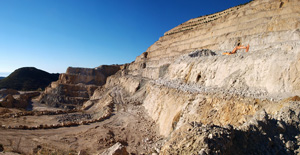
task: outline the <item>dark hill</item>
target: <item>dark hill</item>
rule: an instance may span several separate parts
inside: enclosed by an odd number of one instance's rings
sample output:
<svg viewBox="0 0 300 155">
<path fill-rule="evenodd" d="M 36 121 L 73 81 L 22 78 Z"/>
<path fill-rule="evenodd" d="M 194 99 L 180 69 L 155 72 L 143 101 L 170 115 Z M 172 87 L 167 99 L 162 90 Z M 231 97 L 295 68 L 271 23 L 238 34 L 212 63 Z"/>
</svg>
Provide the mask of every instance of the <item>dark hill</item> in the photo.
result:
<svg viewBox="0 0 300 155">
<path fill-rule="evenodd" d="M 7 77 L 1 80 L 0 81 L 0 89 L 4 88 L 9 89 L 23 90 L 26 91 L 32 90 L 36 90 L 40 88 L 43 89 L 47 86 L 53 81 L 54 81 L 58 80 L 59 74 L 51 74 L 42 70 L 37 69 L 33 67 L 23 67 L 25 68 L 20 68 L 16 70 Z"/>
</svg>

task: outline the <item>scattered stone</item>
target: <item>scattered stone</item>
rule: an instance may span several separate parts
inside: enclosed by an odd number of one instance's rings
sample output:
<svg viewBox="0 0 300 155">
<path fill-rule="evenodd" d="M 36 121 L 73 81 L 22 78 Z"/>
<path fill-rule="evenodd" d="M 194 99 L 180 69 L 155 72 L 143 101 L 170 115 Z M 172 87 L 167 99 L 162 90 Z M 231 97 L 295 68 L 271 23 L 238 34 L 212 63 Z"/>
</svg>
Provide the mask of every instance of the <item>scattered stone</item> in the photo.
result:
<svg viewBox="0 0 300 155">
<path fill-rule="evenodd" d="M 87 155 L 86 151 L 84 150 L 80 150 L 78 153 L 78 155 Z"/>
<path fill-rule="evenodd" d="M 199 151 L 199 155 L 207 155 L 206 151 L 204 150 L 206 149 L 202 149 Z"/>
<path fill-rule="evenodd" d="M 284 124 L 282 123 L 284 122 L 278 121 L 277 124 L 277 129 L 282 133 L 284 133 L 286 130 L 286 128 Z"/>
<path fill-rule="evenodd" d="M 88 120 L 92 119 L 92 118 L 91 114 L 68 114 L 64 115 L 56 117 L 56 119 L 59 120 L 57 121 L 61 123 L 64 122 L 79 122 L 84 120 Z"/>
<path fill-rule="evenodd" d="M 294 150 L 294 142 L 290 141 L 287 141 L 285 145 L 286 145 L 286 148 L 290 150 Z"/>
<path fill-rule="evenodd" d="M 195 57 L 208 56 L 215 56 L 216 54 L 216 53 L 208 49 L 203 49 L 199 50 L 196 50 L 192 52 L 189 54 L 187 54 L 191 57 Z"/>
<path fill-rule="evenodd" d="M 101 155 L 129 155 L 129 154 L 126 149 L 121 143 L 118 142 L 112 146 L 102 153 Z"/>
<path fill-rule="evenodd" d="M 209 134 L 208 137 L 209 139 L 213 139 L 213 134 Z"/>
</svg>

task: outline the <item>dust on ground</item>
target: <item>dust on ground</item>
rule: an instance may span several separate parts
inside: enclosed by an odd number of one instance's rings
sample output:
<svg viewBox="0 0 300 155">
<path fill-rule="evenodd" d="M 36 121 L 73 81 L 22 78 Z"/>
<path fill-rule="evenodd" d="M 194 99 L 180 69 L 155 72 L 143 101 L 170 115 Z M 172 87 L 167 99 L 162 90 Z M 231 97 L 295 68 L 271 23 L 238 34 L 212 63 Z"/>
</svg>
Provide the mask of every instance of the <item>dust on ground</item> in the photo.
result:
<svg viewBox="0 0 300 155">
<path fill-rule="evenodd" d="M 156 142 L 163 138 L 157 136 L 155 123 L 148 117 L 144 115 L 145 113 L 142 106 L 124 105 L 120 104 L 115 106 L 113 114 L 111 117 L 101 122 L 92 123 L 87 125 L 81 125 L 73 127 L 65 127 L 54 129 L 22 130 L 0 128 L 0 144 L 2 144 L 6 152 L 11 152 L 25 154 L 48 154 L 52 153 L 61 154 L 77 154 L 81 149 L 90 154 L 98 154 L 104 151 L 111 146 L 118 142 L 124 145 L 129 153 L 138 154 L 155 152 L 155 148 L 160 146 Z M 27 125 L 52 124 L 56 123 L 73 114 L 62 114 L 60 115 L 25 116 L 23 116 L 16 118 L 0 118 L 0 125 L 18 125 L 22 124 Z M 38 110 L 55 110 L 53 109 L 38 103 L 33 103 L 33 109 Z M 6 109 L 2 108 L 2 111 L 10 113 L 18 112 L 21 110 L 11 109 Z M 78 112 L 74 115 L 83 115 L 87 116 L 90 114 Z"/>
</svg>

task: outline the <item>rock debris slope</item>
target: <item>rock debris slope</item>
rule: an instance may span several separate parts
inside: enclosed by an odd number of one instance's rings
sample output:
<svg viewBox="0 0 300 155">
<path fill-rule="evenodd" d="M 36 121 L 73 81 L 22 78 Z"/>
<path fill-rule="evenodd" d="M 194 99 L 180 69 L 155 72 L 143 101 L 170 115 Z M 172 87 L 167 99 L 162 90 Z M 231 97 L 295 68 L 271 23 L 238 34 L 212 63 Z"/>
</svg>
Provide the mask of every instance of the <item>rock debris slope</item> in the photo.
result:
<svg viewBox="0 0 300 155">
<path fill-rule="evenodd" d="M 178 26 L 167 32 L 145 52 L 138 56 L 134 62 L 120 66 L 111 66 L 113 71 L 106 75 L 102 69 L 98 74 L 97 69 L 77 69 L 69 68 L 66 74 L 61 75 L 58 81 L 53 83 L 40 97 L 42 102 L 59 106 L 72 106 L 94 114 L 101 113 L 103 108 L 111 108 L 112 116 L 105 121 L 105 125 L 102 124 L 81 134 L 77 138 L 89 136 L 91 145 L 99 147 L 93 151 L 89 150 L 86 143 L 82 143 L 76 149 L 86 148 L 89 153 L 96 153 L 108 152 L 121 143 L 129 153 L 142 154 L 158 153 L 163 154 L 300 154 L 300 136 L 300 81 L 299 77 L 300 65 L 300 0 L 255 0 L 243 5 L 237 6 L 217 13 L 192 19 Z M 222 55 L 223 52 L 231 51 L 237 44 L 250 45 L 250 49 L 247 53 L 241 50 L 235 55 Z M 105 140 L 92 139 L 106 135 Z M 103 133 L 104 127 L 110 134 Z M 125 138 L 119 133 L 126 133 Z M 144 121 L 145 125 L 140 125 Z"/>
<path fill-rule="evenodd" d="M 189 20 L 169 31 L 133 62 L 107 80 L 106 88 L 119 87 L 124 91 L 122 95 L 124 103 L 138 103 L 145 107 L 147 114 L 156 122 L 160 134 L 166 137 L 166 143 L 160 150 L 162 154 L 201 154 L 223 153 L 228 154 L 237 153 L 250 154 L 255 152 L 263 154 L 284 153 L 299 153 L 299 115 L 297 95 L 300 95 L 299 79 L 300 59 L 300 2 L 296 0 L 283 1 L 267 0 L 256 0 L 246 4 L 231 8 L 222 12 Z M 237 54 L 228 56 L 221 54 L 226 51 L 231 51 L 237 44 L 250 45 L 250 51 L 247 53 L 241 50 Z M 190 125 L 193 121 L 201 125 L 195 127 Z M 262 112 L 264 118 L 259 117 Z M 200 134 L 196 133 L 203 128 Z"/>
<path fill-rule="evenodd" d="M 122 104 L 137 104 L 145 107 L 147 114 L 156 122 L 160 135 L 167 137 L 164 144 L 160 149 L 161 154 L 203 154 L 222 153 L 229 154 L 236 153 L 251 154 L 256 152 L 261 154 L 286 153 L 294 154 L 299 153 L 299 102 L 297 95 L 300 95 L 300 82 L 299 78 L 300 60 L 300 2 L 296 0 L 256 0 L 247 4 L 234 7 L 218 13 L 189 20 L 169 31 L 141 55 L 136 58 L 135 62 L 125 65 L 123 69 L 116 74 L 108 78 L 105 88 L 110 89 L 118 87 L 118 95 L 112 96 Z M 231 51 L 237 44 L 250 45 L 250 51 L 247 53 L 241 50 L 237 54 L 228 56 L 221 54 L 226 51 Z M 102 93 L 96 91 L 96 96 L 100 97 Z M 190 125 L 194 123 L 199 124 L 196 126 Z"/>
</svg>

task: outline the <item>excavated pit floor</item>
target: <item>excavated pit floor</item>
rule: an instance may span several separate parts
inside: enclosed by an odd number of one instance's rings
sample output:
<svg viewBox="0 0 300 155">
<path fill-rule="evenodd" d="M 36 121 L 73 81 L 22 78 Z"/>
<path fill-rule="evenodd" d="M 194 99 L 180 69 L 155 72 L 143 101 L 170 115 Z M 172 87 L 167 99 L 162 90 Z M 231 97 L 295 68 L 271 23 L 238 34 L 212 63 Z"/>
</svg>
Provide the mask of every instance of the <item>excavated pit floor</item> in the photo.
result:
<svg viewBox="0 0 300 155">
<path fill-rule="evenodd" d="M 130 105 L 115 105 L 113 115 L 107 119 L 101 122 L 92 123 L 87 125 L 81 125 L 74 127 L 64 127 L 56 129 L 19 130 L 17 129 L 6 129 L 0 128 L 0 144 L 2 144 L 6 152 L 11 152 L 25 154 L 34 154 L 38 153 L 43 154 L 49 154 L 53 153 L 60 154 L 76 154 L 81 150 L 83 150 L 89 154 L 98 154 L 118 142 L 126 146 L 127 152 L 136 154 L 149 153 L 153 152 L 153 148 L 160 147 L 153 144 L 163 138 L 157 136 L 155 123 L 151 121 L 151 119 L 144 115 L 145 113 L 142 106 Z M 26 125 L 49 124 L 58 122 L 58 117 L 63 117 L 64 115 L 81 114 L 79 113 L 72 113 L 72 114 L 33 116 L 23 116 L 16 118 L 1 118 L 0 121 L 2 125 Z M 42 110 L 47 110 L 47 107 L 42 106 Z M 19 110 L 11 110 L 11 112 L 16 112 Z M 35 104 L 37 110 L 39 104 Z M 50 108 L 49 110 L 54 110 Z"/>
</svg>

